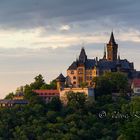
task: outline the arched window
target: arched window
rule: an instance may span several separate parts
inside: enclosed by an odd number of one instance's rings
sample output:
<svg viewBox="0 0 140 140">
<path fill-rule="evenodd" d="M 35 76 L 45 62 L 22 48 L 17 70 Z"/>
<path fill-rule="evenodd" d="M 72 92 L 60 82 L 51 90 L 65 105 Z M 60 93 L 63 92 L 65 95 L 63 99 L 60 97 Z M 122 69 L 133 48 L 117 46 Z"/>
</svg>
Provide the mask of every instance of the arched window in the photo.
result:
<svg viewBox="0 0 140 140">
<path fill-rule="evenodd" d="M 74 86 L 76 83 L 77 82 L 73 82 Z"/>
<path fill-rule="evenodd" d="M 76 79 L 76 76 L 73 76 L 73 79 Z"/>
</svg>

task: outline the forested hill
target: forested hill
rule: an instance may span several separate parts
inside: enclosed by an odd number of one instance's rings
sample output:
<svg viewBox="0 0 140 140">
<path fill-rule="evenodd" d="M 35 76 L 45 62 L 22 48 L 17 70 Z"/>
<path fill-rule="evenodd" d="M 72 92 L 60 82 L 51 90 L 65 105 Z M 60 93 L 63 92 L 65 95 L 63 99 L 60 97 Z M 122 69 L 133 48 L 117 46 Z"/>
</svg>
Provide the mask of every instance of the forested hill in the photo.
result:
<svg viewBox="0 0 140 140">
<path fill-rule="evenodd" d="M 120 89 L 121 96 L 114 101 L 110 92 L 112 90 L 112 86 L 118 90 L 118 84 L 116 88 L 115 86 L 117 82 L 120 78 L 117 80 L 114 79 L 113 83 L 107 82 L 105 85 L 105 78 L 109 77 L 103 77 L 94 80 L 97 82 L 96 93 L 99 96 L 96 96 L 96 101 L 90 100 L 86 100 L 86 98 L 83 94 L 69 93 L 68 97 L 68 103 L 65 107 L 60 101 L 59 98 L 53 98 L 51 102 L 46 105 L 36 94 L 32 93 L 31 86 L 39 86 L 36 84 L 30 84 L 27 86 L 25 98 L 29 100 L 29 104 L 21 106 L 17 105 L 11 108 L 0 108 L 0 140 L 139 140 L 140 136 L 140 97 L 134 97 L 130 100 L 126 98 L 124 86 L 120 85 Z M 105 92 L 106 85 L 111 86 L 110 89 Z M 116 79 L 119 77 L 116 75 Z M 122 78 L 122 80 L 126 78 Z"/>
</svg>

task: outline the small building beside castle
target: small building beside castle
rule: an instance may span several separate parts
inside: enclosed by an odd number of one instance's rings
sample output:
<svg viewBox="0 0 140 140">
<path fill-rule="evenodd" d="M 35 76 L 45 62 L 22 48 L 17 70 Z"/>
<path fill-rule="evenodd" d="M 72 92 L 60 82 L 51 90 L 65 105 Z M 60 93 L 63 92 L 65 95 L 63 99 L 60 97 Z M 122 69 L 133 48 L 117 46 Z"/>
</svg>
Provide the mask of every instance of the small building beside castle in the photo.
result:
<svg viewBox="0 0 140 140">
<path fill-rule="evenodd" d="M 21 92 L 17 93 L 16 93 L 13 98 L 14 99 L 1 99 L 0 102 L 0 107 L 9 107 L 7 108 L 12 107 L 16 105 L 24 105 L 28 104 L 28 101 L 24 99 L 24 94 Z"/>
<path fill-rule="evenodd" d="M 82 87 L 83 88 L 79 87 L 66 87 L 67 83 L 67 79 L 64 77 L 62 73 L 56 78 L 57 84 L 57 90 L 59 91 L 60 99 L 65 105 L 67 102 L 67 94 L 69 94 L 71 92 L 75 93 L 79 94 L 77 93 L 83 93 L 87 98 L 91 98 L 90 97 L 94 100 L 94 88 Z"/>
<path fill-rule="evenodd" d="M 137 95 L 140 96 L 140 79 L 135 79 L 132 81 L 131 88 L 133 91 L 133 95 Z"/>
<path fill-rule="evenodd" d="M 33 92 L 37 94 L 40 97 L 47 103 L 51 101 L 52 99 L 52 98 L 56 97 L 60 98 L 60 99 L 65 105 L 67 102 L 67 95 L 69 92 L 73 92 L 79 94 L 77 93 L 82 93 L 86 95 L 88 97 L 92 97 L 94 100 L 94 89 L 92 88 L 86 88 L 88 87 L 83 88 L 77 87 L 78 88 L 70 87 L 66 87 L 66 79 L 63 75 L 62 72 L 56 79 L 57 85 L 57 89 L 47 90 L 48 89 L 42 90 L 33 90 Z"/>
<path fill-rule="evenodd" d="M 40 97 L 47 103 L 51 101 L 53 99 L 51 98 L 58 97 L 60 96 L 59 90 L 55 89 L 57 90 L 51 89 L 53 90 L 49 90 L 45 89 L 46 90 L 33 90 L 34 94 L 35 93 Z"/>
</svg>

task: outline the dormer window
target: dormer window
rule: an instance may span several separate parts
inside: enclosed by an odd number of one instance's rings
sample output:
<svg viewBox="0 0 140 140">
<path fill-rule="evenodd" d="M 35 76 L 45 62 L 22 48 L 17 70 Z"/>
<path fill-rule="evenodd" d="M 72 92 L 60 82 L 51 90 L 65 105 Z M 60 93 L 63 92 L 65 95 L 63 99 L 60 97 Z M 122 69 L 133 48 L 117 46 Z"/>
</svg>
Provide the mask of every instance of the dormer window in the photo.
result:
<svg viewBox="0 0 140 140">
<path fill-rule="evenodd" d="M 74 71 L 72 69 L 71 74 L 74 74 Z"/>
</svg>

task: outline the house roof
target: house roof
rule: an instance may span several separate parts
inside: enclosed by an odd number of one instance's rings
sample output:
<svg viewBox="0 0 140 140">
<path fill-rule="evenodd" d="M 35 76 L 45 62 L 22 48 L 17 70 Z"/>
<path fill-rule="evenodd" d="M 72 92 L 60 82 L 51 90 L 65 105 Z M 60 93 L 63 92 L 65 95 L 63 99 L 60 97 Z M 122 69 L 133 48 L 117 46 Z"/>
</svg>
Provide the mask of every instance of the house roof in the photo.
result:
<svg viewBox="0 0 140 140">
<path fill-rule="evenodd" d="M 101 60 L 97 61 L 97 66 L 101 69 L 99 70 L 109 69 L 113 69 L 117 68 L 118 64 L 118 61 L 108 61 L 104 59 L 99 59 Z M 127 60 L 125 59 L 121 59 L 123 60 L 119 60 L 119 63 L 121 68 L 126 70 L 131 69 L 133 69 L 133 63 L 131 63 Z M 94 59 L 87 59 L 85 63 L 85 65 L 84 63 L 86 69 L 90 69 L 94 67 L 95 65 L 96 67 L 96 60 Z M 69 66 L 68 70 L 76 70 L 79 64 L 80 63 L 75 61 Z"/>
<path fill-rule="evenodd" d="M 134 87 L 140 87 L 140 79 L 134 79 L 132 83 Z"/>
<path fill-rule="evenodd" d="M 87 57 L 84 47 L 82 47 L 79 57 L 79 61 L 83 63 L 87 60 Z"/>
<path fill-rule="evenodd" d="M 26 100 L 12 100 L 6 99 L 2 99 L 1 101 L 0 99 L 0 104 L 28 104 L 28 101 Z"/>
<path fill-rule="evenodd" d="M 47 94 L 45 95 L 50 94 L 54 93 L 55 95 L 59 95 L 59 90 L 34 90 L 32 91 L 38 94 Z"/>
<path fill-rule="evenodd" d="M 18 94 L 17 92 L 15 96 L 24 96 L 24 93 L 22 92 L 18 92 Z"/>
<path fill-rule="evenodd" d="M 77 69 L 77 63 L 75 61 L 69 66 L 68 70 L 73 70 Z"/>
<path fill-rule="evenodd" d="M 65 78 L 62 73 L 56 78 L 56 80 L 64 82 L 65 80 Z"/>
</svg>

